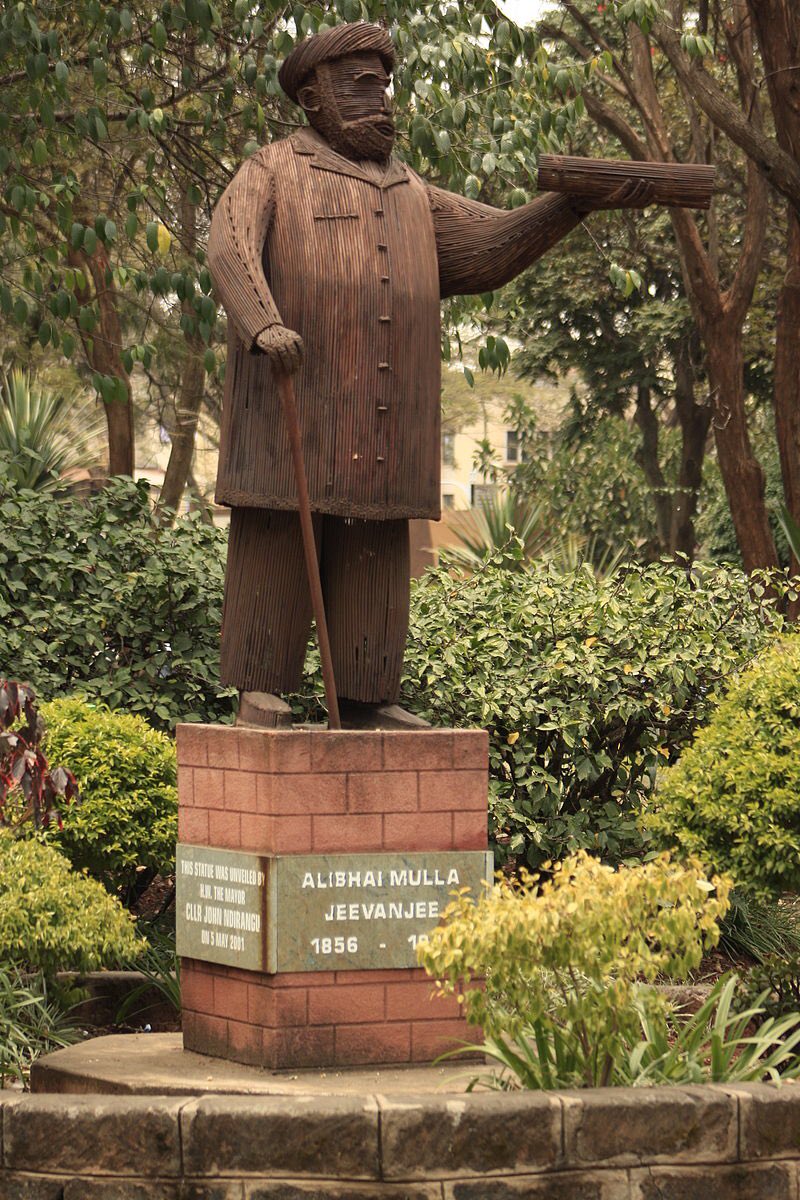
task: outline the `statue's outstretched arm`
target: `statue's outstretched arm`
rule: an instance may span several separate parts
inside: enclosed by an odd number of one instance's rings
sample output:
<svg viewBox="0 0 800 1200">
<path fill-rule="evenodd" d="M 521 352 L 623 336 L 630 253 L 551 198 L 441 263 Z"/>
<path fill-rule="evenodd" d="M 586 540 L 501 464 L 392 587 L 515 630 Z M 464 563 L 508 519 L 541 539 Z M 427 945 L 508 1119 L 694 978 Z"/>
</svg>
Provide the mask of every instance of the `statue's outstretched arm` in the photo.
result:
<svg viewBox="0 0 800 1200">
<path fill-rule="evenodd" d="M 256 155 L 244 163 L 218 202 L 213 215 L 208 244 L 208 263 L 213 279 L 215 292 L 233 323 L 240 338 L 248 348 L 252 348 L 261 332 L 282 322 L 265 277 L 262 262 L 263 249 L 274 215 L 274 177 Z"/>
<path fill-rule="evenodd" d="M 440 275 L 440 293 L 443 298 L 455 294 L 473 294 L 495 290 L 511 280 L 577 226 L 585 214 L 578 203 L 569 196 L 547 193 L 524 206 L 506 212 L 431 186 L 428 192 L 434 223 Z"/>
</svg>

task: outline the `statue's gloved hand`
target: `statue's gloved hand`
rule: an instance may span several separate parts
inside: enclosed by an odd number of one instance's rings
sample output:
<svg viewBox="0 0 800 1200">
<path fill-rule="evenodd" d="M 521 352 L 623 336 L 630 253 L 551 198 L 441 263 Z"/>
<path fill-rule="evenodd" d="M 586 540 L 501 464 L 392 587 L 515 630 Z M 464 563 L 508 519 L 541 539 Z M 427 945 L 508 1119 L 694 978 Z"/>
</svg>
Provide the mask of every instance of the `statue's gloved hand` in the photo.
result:
<svg viewBox="0 0 800 1200">
<path fill-rule="evenodd" d="M 594 211 L 606 209 L 633 208 L 644 208 L 653 203 L 655 196 L 655 188 L 651 182 L 643 180 L 628 180 L 603 197 L 572 196 L 572 206 L 578 214 L 584 215 Z"/>
<path fill-rule="evenodd" d="M 256 337 L 255 344 L 269 359 L 275 369 L 289 375 L 295 373 L 302 365 L 304 349 L 303 342 L 299 334 L 282 325 L 276 324 L 265 329 Z"/>
</svg>

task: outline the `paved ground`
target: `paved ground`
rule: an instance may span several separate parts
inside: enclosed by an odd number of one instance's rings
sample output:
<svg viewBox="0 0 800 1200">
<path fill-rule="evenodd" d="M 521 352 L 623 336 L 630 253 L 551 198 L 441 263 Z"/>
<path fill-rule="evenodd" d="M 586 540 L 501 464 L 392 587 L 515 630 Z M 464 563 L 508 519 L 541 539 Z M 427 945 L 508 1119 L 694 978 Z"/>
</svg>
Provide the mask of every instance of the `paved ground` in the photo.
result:
<svg viewBox="0 0 800 1200">
<path fill-rule="evenodd" d="M 481 1067 L 480 1063 L 463 1063 L 453 1066 L 340 1069 L 288 1072 L 271 1072 L 183 1050 L 180 1033 L 144 1033 L 100 1037 L 60 1050 L 40 1059 L 33 1068 L 31 1083 L 35 1092 L 194 1095 L 214 1093 L 277 1095 L 346 1095 L 416 1093 L 464 1093 L 470 1080 Z"/>
</svg>

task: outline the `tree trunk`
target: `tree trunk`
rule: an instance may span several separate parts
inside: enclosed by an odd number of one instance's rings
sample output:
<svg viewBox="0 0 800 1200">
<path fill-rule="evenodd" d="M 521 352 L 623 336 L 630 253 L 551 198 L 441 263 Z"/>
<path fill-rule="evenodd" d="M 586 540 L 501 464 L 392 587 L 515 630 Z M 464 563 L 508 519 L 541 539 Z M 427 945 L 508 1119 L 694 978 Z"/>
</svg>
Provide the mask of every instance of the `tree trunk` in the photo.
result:
<svg viewBox="0 0 800 1200">
<path fill-rule="evenodd" d="M 194 454 L 196 430 L 203 397 L 205 374 L 203 359 L 204 345 L 198 332 L 185 334 L 185 356 L 178 398 L 175 407 L 175 424 L 171 432 L 172 446 L 158 505 L 159 518 L 164 523 L 169 523 L 177 512 L 190 474 Z M 185 185 L 181 202 L 182 245 L 187 255 L 193 256 L 196 250 L 197 234 L 197 219 L 196 206 L 189 201 Z M 196 321 L 197 315 L 190 302 L 184 301 L 182 311 Z"/>
<path fill-rule="evenodd" d="M 135 465 L 135 450 L 132 395 L 130 379 L 121 359 L 122 334 L 117 302 L 117 295 L 106 249 L 100 242 L 92 255 L 70 248 L 68 258 L 71 267 L 81 270 L 87 280 L 87 286 L 76 290 L 77 299 L 84 306 L 96 300 L 99 313 L 99 323 L 90 333 L 78 328 L 87 360 L 92 370 L 104 376 L 115 377 L 123 381 L 127 398 L 104 403 L 108 434 L 109 460 L 109 476 L 122 475 L 133 476 Z M 94 283 L 94 298 L 88 283 L 89 278 Z"/>
<path fill-rule="evenodd" d="M 787 252 L 787 270 L 778 300 L 776 326 L 776 346 L 774 366 L 774 406 L 776 433 L 780 458 L 785 504 L 794 519 L 800 521 L 800 223 L 794 211 L 790 209 Z M 792 573 L 800 573 L 800 563 L 793 555 L 791 565 Z"/>
<path fill-rule="evenodd" d="M 777 306 L 774 372 L 774 408 L 785 503 L 794 520 L 800 520 L 800 205 L 789 204 L 786 270 Z M 748 6 L 761 49 L 767 86 L 774 118 L 777 142 L 800 165 L 800 11 L 795 0 L 749 0 Z M 791 565 L 793 572 L 800 570 L 800 563 L 793 557 Z"/>
<path fill-rule="evenodd" d="M 696 547 L 696 535 L 694 522 L 702 476 L 708 430 L 711 419 L 711 405 L 698 405 L 695 398 L 694 377 L 690 343 L 687 339 L 679 345 L 673 358 L 675 378 L 675 405 L 681 432 L 681 455 L 678 484 L 673 507 L 670 534 L 670 553 L 685 555 L 690 560 L 694 558 Z"/>
<path fill-rule="evenodd" d="M 660 425 L 659 420 L 651 405 L 651 393 L 650 388 L 639 386 L 637 390 L 635 413 L 635 420 L 643 439 L 637 457 L 652 492 L 658 536 L 662 553 L 668 553 L 670 548 L 671 505 L 668 487 L 659 462 L 659 445 Z"/>
<path fill-rule="evenodd" d="M 708 325 L 704 338 L 713 412 L 713 426 L 719 464 L 745 569 L 749 572 L 759 568 L 777 568 L 778 558 L 766 510 L 764 473 L 752 451 L 747 424 L 742 366 L 741 327 L 738 321 L 727 321 L 723 318 Z"/>
</svg>

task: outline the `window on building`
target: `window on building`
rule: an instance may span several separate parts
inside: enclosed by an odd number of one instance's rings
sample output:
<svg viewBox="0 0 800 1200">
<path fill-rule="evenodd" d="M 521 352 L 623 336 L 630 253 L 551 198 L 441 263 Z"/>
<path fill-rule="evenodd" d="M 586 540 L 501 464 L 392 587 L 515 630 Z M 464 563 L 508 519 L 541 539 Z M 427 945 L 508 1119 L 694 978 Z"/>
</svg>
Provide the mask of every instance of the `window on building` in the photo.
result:
<svg viewBox="0 0 800 1200">
<path fill-rule="evenodd" d="M 482 483 L 471 485 L 471 503 L 472 507 L 479 507 L 483 504 L 490 504 L 494 501 L 497 491 L 497 487 L 493 484 Z"/>
<path fill-rule="evenodd" d="M 442 464 L 451 467 L 455 467 L 455 433 L 451 431 L 445 430 L 442 433 L 442 451 L 441 449 Z"/>
<path fill-rule="evenodd" d="M 519 452 L 520 452 L 519 441 L 519 436 L 517 430 L 507 430 L 506 435 L 506 461 L 510 463 L 515 464 L 520 461 Z"/>
<path fill-rule="evenodd" d="M 442 508 L 451 510 L 454 509 L 454 494 L 450 493 L 443 493 L 442 498 Z"/>
</svg>

